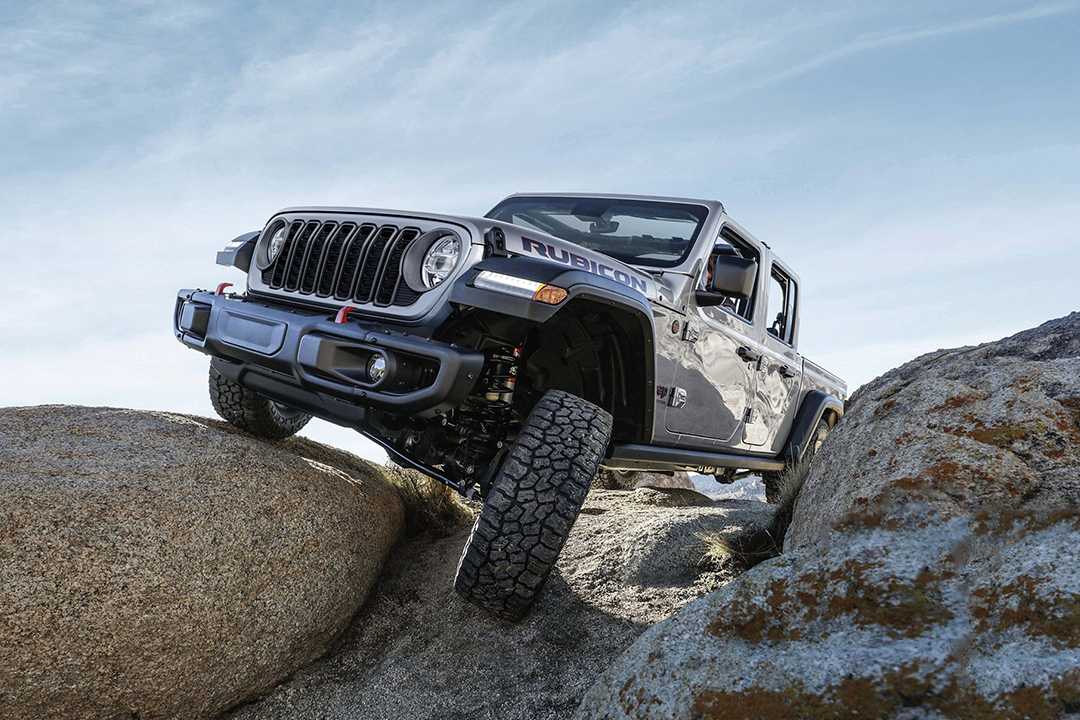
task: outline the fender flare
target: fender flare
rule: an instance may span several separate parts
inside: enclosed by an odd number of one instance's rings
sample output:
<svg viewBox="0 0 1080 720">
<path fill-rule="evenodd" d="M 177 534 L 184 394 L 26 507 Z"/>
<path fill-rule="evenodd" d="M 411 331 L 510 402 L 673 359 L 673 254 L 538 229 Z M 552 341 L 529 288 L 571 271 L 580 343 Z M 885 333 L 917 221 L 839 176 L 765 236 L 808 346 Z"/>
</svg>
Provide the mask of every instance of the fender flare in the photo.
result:
<svg viewBox="0 0 1080 720">
<path fill-rule="evenodd" d="M 235 267 L 246 273 L 249 271 L 251 261 L 261 231 L 254 231 L 234 238 L 223 250 L 218 252 L 216 258 L 216 264 L 228 267 Z"/>
<path fill-rule="evenodd" d="M 450 295 L 450 302 L 462 306 L 479 308 L 540 323 L 547 320 L 577 297 L 591 298 L 608 304 L 621 305 L 647 319 L 648 327 L 652 328 L 652 310 L 648 299 L 640 292 L 614 280 L 582 270 L 568 268 L 551 262 L 519 256 L 503 257 L 492 256 L 477 264 L 455 282 Z M 567 289 L 568 298 L 558 305 L 551 305 L 494 291 L 473 287 L 472 282 L 478 273 L 486 270 Z"/>
<path fill-rule="evenodd" d="M 564 308 L 578 300 L 590 301 L 626 312 L 636 321 L 644 348 L 644 373 L 643 384 L 645 416 L 643 420 L 644 434 L 642 441 L 649 442 L 653 434 L 655 410 L 655 328 L 652 308 L 648 299 L 640 292 L 614 280 L 583 271 L 536 259 L 517 256 L 505 257 L 492 256 L 480 262 L 456 281 L 450 293 L 450 302 L 456 306 L 476 308 L 541 324 L 549 320 Z M 471 283 L 478 273 L 484 269 L 557 286 L 567 290 L 567 298 L 555 306 L 494 291 L 474 287 Z"/>
<path fill-rule="evenodd" d="M 779 458 L 787 462 L 797 462 L 802 456 L 806 449 L 809 440 L 818 423 L 827 411 L 835 413 L 838 421 L 844 414 L 844 403 L 834 396 L 819 390 L 810 390 L 803 399 L 795 418 L 790 433 Z"/>
</svg>

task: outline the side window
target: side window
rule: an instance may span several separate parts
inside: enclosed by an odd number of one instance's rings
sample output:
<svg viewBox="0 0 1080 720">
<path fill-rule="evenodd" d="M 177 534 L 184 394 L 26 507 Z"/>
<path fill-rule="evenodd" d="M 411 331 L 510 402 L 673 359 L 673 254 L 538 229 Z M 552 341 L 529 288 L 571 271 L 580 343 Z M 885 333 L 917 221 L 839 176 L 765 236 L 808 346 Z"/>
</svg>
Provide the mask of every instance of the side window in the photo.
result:
<svg viewBox="0 0 1080 720">
<path fill-rule="evenodd" d="M 729 229 L 725 228 L 721 232 L 708 259 L 701 280 L 701 285 L 705 290 L 710 286 L 712 271 L 716 258 L 721 255 L 735 255 L 753 260 L 760 265 L 759 253 L 753 247 L 733 234 Z M 748 323 L 753 321 L 753 310 L 755 306 L 757 282 L 755 278 L 755 293 L 748 299 L 727 298 L 723 304 L 718 306 L 737 316 Z"/>
<path fill-rule="evenodd" d="M 771 268 L 768 298 L 768 310 L 766 318 L 768 333 L 787 344 L 791 344 L 794 325 L 797 289 L 794 282 L 781 268 L 774 264 Z"/>
</svg>

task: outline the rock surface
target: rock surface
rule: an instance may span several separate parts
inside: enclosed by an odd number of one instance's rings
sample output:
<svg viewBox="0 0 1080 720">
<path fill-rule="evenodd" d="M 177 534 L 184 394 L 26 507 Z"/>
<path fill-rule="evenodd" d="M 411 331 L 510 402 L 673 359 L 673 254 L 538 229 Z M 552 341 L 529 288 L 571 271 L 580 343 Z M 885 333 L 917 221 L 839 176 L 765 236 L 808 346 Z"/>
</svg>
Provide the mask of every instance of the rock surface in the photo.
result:
<svg viewBox="0 0 1080 720">
<path fill-rule="evenodd" d="M 641 636 L 588 693 L 576 717 L 595 718 L 1056 718 L 1080 711 L 1080 412 L 1080 313 L 996 343 L 927 355 L 870 383 L 855 395 L 849 413 L 815 458 L 783 556 L 757 566 L 721 590 L 691 604 Z"/>
<path fill-rule="evenodd" d="M 910 504 L 907 522 L 896 530 L 861 527 L 848 532 L 828 553 L 796 552 L 757 566 L 722 589 L 689 605 L 639 638 L 589 692 L 575 717 L 591 719 L 752 718 L 961 718 L 966 719 L 1057 718 L 1080 709 L 1080 513 L 1045 516 L 989 515 L 979 520 L 963 517 L 926 522 Z"/>
<path fill-rule="evenodd" d="M 695 474 L 692 478 L 696 490 L 714 500 L 725 499 L 731 499 L 752 500 L 764 503 L 766 499 L 763 481 L 757 476 L 739 479 L 731 483 L 718 483 L 712 475 Z"/>
<path fill-rule="evenodd" d="M 206 718 L 268 688 L 318 655 L 339 635 L 364 599 L 401 530 L 401 502 L 376 468 L 350 455 L 299 438 L 270 444 L 240 434 L 223 423 L 188 416 L 99 408 L 50 406 L 0 409 L 0 714 L 5 718 Z"/>
<path fill-rule="evenodd" d="M 544 720 L 569 717 L 592 682 L 641 632 L 692 599 L 729 580 L 730 576 L 702 563 L 704 547 L 697 533 L 725 531 L 768 522 L 773 510 L 763 503 L 736 501 L 703 504 L 683 491 L 654 490 L 608 491 L 593 489 L 536 607 L 520 624 L 508 624 L 462 601 L 451 589 L 456 563 L 469 530 L 466 526 L 444 540 L 419 539 L 394 550 L 373 596 L 332 651 L 262 699 L 233 711 L 230 720 L 339 718 Z M 657 505 L 655 497 L 671 494 L 670 500 Z"/>
<path fill-rule="evenodd" d="M 689 474 L 683 471 L 676 471 L 670 475 L 658 473 L 643 473 L 637 482 L 636 487 L 670 488 L 681 489 L 694 490 L 695 486 Z"/>
<path fill-rule="evenodd" d="M 815 547 L 827 542 L 828 527 L 898 499 L 897 495 L 916 497 L 946 518 L 992 506 L 1019 509 L 1077 507 L 1080 503 L 1080 312 L 994 343 L 927 354 L 870 382 L 851 397 L 844 419 L 816 457 L 800 498 L 785 543 L 786 549 Z"/>
</svg>

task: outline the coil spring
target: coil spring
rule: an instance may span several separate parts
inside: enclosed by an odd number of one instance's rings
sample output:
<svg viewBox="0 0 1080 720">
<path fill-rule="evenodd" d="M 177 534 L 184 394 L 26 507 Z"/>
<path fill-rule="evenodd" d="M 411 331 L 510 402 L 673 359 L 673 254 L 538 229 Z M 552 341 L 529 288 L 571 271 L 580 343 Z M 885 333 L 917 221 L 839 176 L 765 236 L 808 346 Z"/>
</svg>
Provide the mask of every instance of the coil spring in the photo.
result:
<svg viewBox="0 0 1080 720">
<path fill-rule="evenodd" d="M 512 395 L 515 387 L 517 372 L 517 365 L 521 353 L 520 349 L 514 349 L 509 353 L 493 353 L 488 362 L 488 370 L 484 379 L 486 384 L 485 395 L 491 400 L 493 395 L 501 396 L 507 394 Z"/>
<path fill-rule="evenodd" d="M 507 427 L 512 417 L 512 401 L 521 351 L 517 348 L 494 352 L 490 355 L 481 380 L 481 390 L 470 397 L 466 407 L 462 409 L 459 427 L 463 442 L 462 451 L 468 465 L 482 464 L 496 452 L 498 445 L 505 437 Z"/>
</svg>

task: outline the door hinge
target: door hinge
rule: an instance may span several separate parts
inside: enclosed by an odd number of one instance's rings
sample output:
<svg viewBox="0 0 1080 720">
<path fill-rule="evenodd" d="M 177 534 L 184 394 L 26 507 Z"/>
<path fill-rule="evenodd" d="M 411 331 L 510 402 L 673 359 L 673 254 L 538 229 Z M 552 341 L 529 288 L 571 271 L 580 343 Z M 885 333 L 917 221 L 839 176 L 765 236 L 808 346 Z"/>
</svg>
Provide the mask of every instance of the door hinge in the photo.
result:
<svg viewBox="0 0 1080 720">
<path fill-rule="evenodd" d="M 759 413 L 758 409 L 754 408 L 747 408 L 744 414 L 743 420 L 745 424 L 752 424 L 758 421 Z"/>
<path fill-rule="evenodd" d="M 669 405 L 673 408 L 680 408 L 684 406 L 687 398 L 687 394 L 685 389 L 677 387 L 672 387 L 669 398 Z"/>
</svg>

